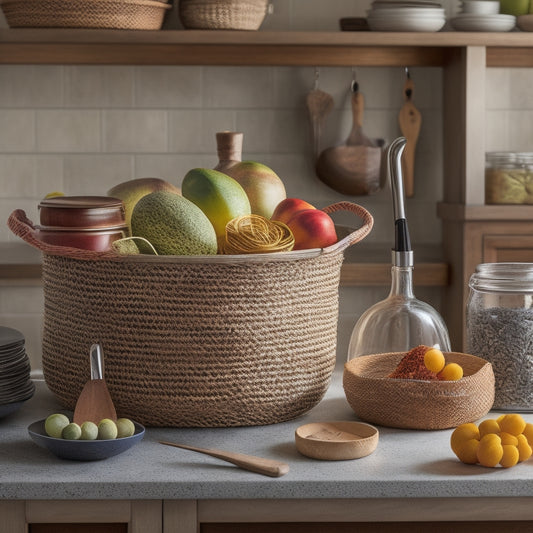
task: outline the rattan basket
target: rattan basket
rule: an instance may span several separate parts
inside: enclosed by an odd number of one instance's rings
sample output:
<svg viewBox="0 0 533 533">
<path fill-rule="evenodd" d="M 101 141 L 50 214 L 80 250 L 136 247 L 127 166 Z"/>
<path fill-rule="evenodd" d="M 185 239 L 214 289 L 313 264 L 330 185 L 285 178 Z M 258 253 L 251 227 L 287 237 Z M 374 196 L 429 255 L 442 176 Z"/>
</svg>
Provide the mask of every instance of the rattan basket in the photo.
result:
<svg viewBox="0 0 533 533">
<path fill-rule="evenodd" d="M 165 13 L 171 6 L 162 1 L 142 0 L 2 0 L 1 6 L 9 26 L 13 28 L 22 27 L 89 28 L 148 30 L 159 30 L 163 22 Z"/>
<path fill-rule="evenodd" d="M 354 358 L 344 365 L 343 385 L 348 402 L 358 417 L 365 421 L 384 426 L 400 428 L 434 430 L 456 427 L 462 423 L 473 422 L 488 413 L 494 403 L 495 381 L 492 365 L 479 357 L 457 352 L 445 352 L 446 362 L 457 362 L 463 367 L 464 377 L 457 381 L 428 381 L 405 379 L 392 379 L 387 377 L 396 367 L 406 353 L 392 353 L 371 355 Z"/>
<path fill-rule="evenodd" d="M 179 17 L 184 27 L 188 29 L 231 30 L 258 30 L 262 23 L 267 13 L 269 5 L 269 0 L 179 0 Z"/>
<path fill-rule="evenodd" d="M 362 226 L 328 248 L 252 255 L 176 256 L 120 256 L 110 252 L 95 252 L 45 244 L 38 240 L 34 227 L 21 210 L 13 211 L 8 224 L 14 233 L 43 252 L 44 318 L 43 345 L 43 370 L 47 385 L 66 408 L 73 409 L 77 398 L 89 376 L 89 347 L 98 340 L 104 351 L 106 381 L 119 413 L 150 426 L 199 427 L 258 425 L 285 421 L 306 412 L 320 401 L 329 386 L 336 359 L 339 277 L 345 249 L 364 238 L 372 229 L 373 219 L 368 212 L 356 204 L 342 202 L 329 207 L 326 211 L 348 210 L 362 219 Z"/>
</svg>

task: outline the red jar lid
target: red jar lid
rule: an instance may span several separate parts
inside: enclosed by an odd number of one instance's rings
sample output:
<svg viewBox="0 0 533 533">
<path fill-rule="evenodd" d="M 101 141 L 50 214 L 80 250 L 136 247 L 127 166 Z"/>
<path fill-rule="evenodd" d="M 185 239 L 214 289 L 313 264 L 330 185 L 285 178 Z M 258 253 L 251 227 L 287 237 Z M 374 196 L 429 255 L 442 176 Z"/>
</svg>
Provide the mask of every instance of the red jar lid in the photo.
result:
<svg viewBox="0 0 533 533">
<path fill-rule="evenodd" d="M 116 198 L 104 196 L 59 196 L 45 199 L 39 203 L 40 221 L 41 225 L 55 227 L 96 228 L 116 227 L 125 224 L 125 210 L 122 200 Z"/>
</svg>

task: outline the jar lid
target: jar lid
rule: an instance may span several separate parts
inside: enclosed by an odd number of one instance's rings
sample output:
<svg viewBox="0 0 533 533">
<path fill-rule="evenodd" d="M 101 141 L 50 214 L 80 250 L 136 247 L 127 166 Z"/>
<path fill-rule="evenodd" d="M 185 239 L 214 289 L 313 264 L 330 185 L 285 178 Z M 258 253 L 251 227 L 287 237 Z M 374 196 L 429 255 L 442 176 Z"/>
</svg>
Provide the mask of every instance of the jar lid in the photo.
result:
<svg viewBox="0 0 533 533">
<path fill-rule="evenodd" d="M 490 291 L 533 293 L 533 263 L 503 262 L 499 263 L 484 263 L 477 266 L 475 271 L 470 278 L 469 285 L 472 289 Z"/>
<path fill-rule="evenodd" d="M 45 199 L 44 199 L 39 203 L 39 207 L 70 208 L 116 208 L 122 206 L 122 200 L 116 198 L 105 196 L 57 196 Z"/>
</svg>

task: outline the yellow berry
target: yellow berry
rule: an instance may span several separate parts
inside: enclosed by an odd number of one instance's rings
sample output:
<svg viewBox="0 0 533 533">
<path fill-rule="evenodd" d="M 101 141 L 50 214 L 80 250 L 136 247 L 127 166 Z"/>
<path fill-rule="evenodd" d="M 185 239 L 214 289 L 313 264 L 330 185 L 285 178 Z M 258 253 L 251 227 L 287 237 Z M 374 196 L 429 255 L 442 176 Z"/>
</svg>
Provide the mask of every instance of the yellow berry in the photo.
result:
<svg viewBox="0 0 533 533">
<path fill-rule="evenodd" d="M 445 358 L 441 350 L 434 348 L 430 348 L 424 355 L 424 363 L 427 369 L 433 372 L 438 373 L 444 368 L 445 364 Z"/>
<path fill-rule="evenodd" d="M 526 423 L 520 414 L 512 413 L 514 414 L 506 414 L 501 420 L 499 424 L 501 431 L 508 433 L 516 436 L 522 433 L 526 427 Z"/>
<path fill-rule="evenodd" d="M 519 462 L 525 461 L 529 459 L 533 453 L 531 446 L 528 442 L 527 438 L 522 433 L 516 437 L 517 439 L 517 447 L 519 454 Z"/>
<path fill-rule="evenodd" d="M 480 441 L 477 450 L 477 455 L 478 461 L 482 466 L 491 467 L 498 465 L 503 456 L 503 447 L 501 444 L 501 440 L 498 435 L 492 434 L 486 434 Z"/>
<path fill-rule="evenodd" d="M 493 433 L 500 434 L 500 427 L 498 423 L 495 419 L 489 419 L 482 421 L 479 425 L 480 438 L 487 434 Z"/>
<path fill-rule="evenodd" d="M 523 434 L 526 438 L 530 446 L 533 445 L 533 424 L 531 423 L 526 423 L 526 425 L 523 431 L 522 432 Z"/>
<path fill-rule="evenodd" d="M 463 368 L 459 364 L 455 363 L 447 363 L 444 367 L 438 374 L 441 379 L 445 381 L 456 381 L 460 380 L 463 376 Z"/>
<path fill-rule="evenodd" d="M 478 427 L 473 423 L 465 423 L 458 426 L 453 432 L 450 439 L 450 444 L 453 452 L 458 455 L 463 444 L 467 441 L 472 439 L 479 440 L 480 436 Z"/>
<path fill-rule="evenodd" d="M 512 445 L 502 445 L 503 453 L 499 463 L 502 467 L 507 468 L 514 466 L 518 463 L 519 459 L 519 452 L 516 446 Z"/>
<path fill-rule="evenodd" d="M 476 439 L 471 439 L 464 442 L 460 445 L 456 454 L 459 460 L 467 464 L 476 464 L 478 460 L 477 457 L 477 450 L 480 442 Z"/>
<path fill-rule="evenodd" d="M 500 435 L 502 445 L 510 445 L 517 446 L 518 444 L 518 437 L 505 432 L 501 432 Z"/>
</svg>

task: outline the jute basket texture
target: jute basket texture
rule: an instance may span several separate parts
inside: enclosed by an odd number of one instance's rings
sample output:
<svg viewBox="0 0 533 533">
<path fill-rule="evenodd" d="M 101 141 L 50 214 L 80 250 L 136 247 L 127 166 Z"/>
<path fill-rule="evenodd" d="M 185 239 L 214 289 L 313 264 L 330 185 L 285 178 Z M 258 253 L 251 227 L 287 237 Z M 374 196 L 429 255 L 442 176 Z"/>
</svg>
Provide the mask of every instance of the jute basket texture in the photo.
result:
<svg viewBox="0 0 533 533">
<path fill-rule="evenodd" d="M 374 223 L 370 213 L 356 204 L 342 202 L 324 209 L 328 212 L 348 210 L 362 219 L 362 226 L 329 248 L 255 255 L 175 256 L 126 256 L 48 245 L 39 241 L 34 227 L 21 209 L 12 213 L 7 224 L 14 233 L 43 252 L 44 316 L 43 349 L 43 372 L 48 387 L 66 408 L 73 409 L 84 384 L 89 378 L 89 347 L 98 340 L 104 351 L 106 381 L 118 413 L 149 426 L 189 427 L 218 427 L 260 425 L 281 422 L 301 415 L 319 402 L 329 386 L 335 363 L 338 313 L 338 288 L 344 249 L 366 237 Z"/>
<path fill-rule="evenodd" d="M 259 30 L 268 10 L 269 0 L 179 0 L 179 18 L 186 29 L 229 30 Z"/>
<path fill-rule="evenodd" d="M 165 13 L 171 6 L 162 1 L 152 0 L 2 0 L 1 6 L 9 26 L 13 28 L 20 27 L 91 28 L 145 30 L 157 30 L 161 29 Z"/>
<path fill-rule="evenodd" d="M 463 367 L 464 377 L 457 381 L 427 381 L 403 379 L 392 379 L 387 377 L 396 367 L 406 353 L 391 353 L 363 356 L 352 359 L 345 364 L 343 376 L 343 386 L 348 402 L 358 417 L 365 421 L 388 427 L 430 430 L 453 428 L 463 423 L 473 422 L 488 413 L 494 403 L 495 381 L 492 364 L 476 356 L 457 352 L 445 352 L 446 362 L 456 362 Z"/>
</svg>

